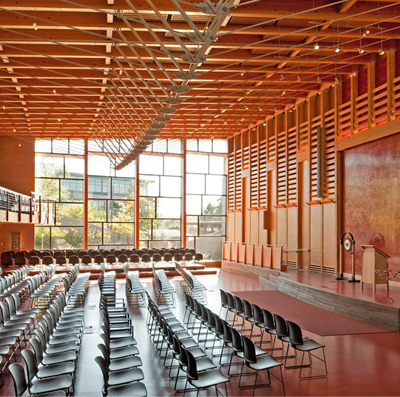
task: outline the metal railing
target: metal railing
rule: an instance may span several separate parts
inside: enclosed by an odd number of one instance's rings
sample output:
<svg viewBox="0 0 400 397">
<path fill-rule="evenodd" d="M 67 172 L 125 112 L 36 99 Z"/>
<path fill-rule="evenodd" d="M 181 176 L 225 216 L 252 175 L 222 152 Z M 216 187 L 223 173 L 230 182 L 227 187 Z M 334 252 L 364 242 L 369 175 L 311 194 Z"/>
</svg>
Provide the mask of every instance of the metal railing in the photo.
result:
<svg viewBox="0 0 400 397">
<path fill-rule="evenodd" d="M 12 214 L 17 214 L 18 222 L 26 222 L 40 224 L 56 224 L 56 203 L 55 201 L 32 192 L 30 196 L 21 194 L 0 186 L 0 211 L 5 211 L 5 221 L 16 221 Z M 23 219 L 24 214 L 25 218 Z"/>
</svg>

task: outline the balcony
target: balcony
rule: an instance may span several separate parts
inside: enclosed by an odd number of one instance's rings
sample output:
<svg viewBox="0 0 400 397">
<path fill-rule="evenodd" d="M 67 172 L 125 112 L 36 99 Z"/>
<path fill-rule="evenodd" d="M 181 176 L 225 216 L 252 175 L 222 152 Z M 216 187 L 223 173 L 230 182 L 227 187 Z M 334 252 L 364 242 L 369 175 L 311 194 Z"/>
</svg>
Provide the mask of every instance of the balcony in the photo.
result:
<svg viewBox="0 0 400 397">
<path fill-rule="evenodd" d="M 0 222 L 19 223 L 29 223 L 47 225 L 56 225 L 56 201 L 41 196 L 33 192 L 32 192 L 31 196 L 24 195 L 2 187 L 0 187 Z"/>
</svg>

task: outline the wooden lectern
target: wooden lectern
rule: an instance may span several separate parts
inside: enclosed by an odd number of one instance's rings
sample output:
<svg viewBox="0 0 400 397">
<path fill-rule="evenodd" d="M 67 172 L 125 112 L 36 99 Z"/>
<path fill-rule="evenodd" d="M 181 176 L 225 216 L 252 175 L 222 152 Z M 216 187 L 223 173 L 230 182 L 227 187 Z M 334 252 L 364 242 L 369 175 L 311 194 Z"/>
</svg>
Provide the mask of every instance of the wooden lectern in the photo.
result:
<svg viewBox="0 0 400 397">
<path fill-rule="evenodd" d="M 363 256 L 362 269 L 361 284 L 361 288 L 363 288 L 363 284 L 366 283 L 373 284 L 374 292 L 376 291 L 376 284 L 388 284 L 388 277 L 381 278 L 379 274 L 376 273 L 376 270 L 384 271 L 388 271 L 388 264 L 387 260 L 390 256 L 384 253 L 372 245 L 360 245 L 364 249 Z"/>
</svg>

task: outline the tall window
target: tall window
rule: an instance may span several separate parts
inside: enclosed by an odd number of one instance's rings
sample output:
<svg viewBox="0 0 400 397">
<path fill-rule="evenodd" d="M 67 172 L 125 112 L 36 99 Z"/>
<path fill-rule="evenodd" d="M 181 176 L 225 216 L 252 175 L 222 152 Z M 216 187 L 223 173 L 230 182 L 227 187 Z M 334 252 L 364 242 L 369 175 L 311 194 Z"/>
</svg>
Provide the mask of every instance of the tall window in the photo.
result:
<svg viewBox="0 0 400 397">
<path fill-rule="evenodd" d="M 56 226 L 47 227 L 37 226 L 35 234 L 35 249 L 63 249 L 83 246 L 83 231 L 84 169 L 84 140 L 36 140 L 35 191 L 41 195 L 55 200 L 57 204 L 57 222 Z"/>
<path fill-rule="evenodd" d="M 178 247 L 181 245 L 182 181 L 182 158 L 179 156 L 158 155 L 142 154 L 139 159 L 139 193 L 140 197 L 139 210 L 139 230 L 140 246 L 145 247 L 153 248 L 170 247 Z"/>
<path fill-rule="evenodd" d="M 227 162 L 226 157 L 222 154 L 227 152 L 226 140 L 187 140 L 187 146 L 186 189 L 187 237 L 187 246 L 193 248 L 202 253 L 208 259 L 221 259 L 222 255 L 222 244 L 225 239 L 226 211 L 226 186 Z M 204 153 L 215 152 L 212 154 L 206 154 Z"/>
<path fill-rule="evenodd" d="M 135 210 L 135 181 L 136 169 L 134 161 L 122 170 L 115 171 L 107 156 L 93 152 L 89 152 L 88 162 L 88 244 L 90 248 L 105 246 L 108 248 L 127 247 L 133 247 L 134 243 L 135 223 L 134 224 Z M 95 146 L 91 143 L 89 150 Z"/>
</svg>

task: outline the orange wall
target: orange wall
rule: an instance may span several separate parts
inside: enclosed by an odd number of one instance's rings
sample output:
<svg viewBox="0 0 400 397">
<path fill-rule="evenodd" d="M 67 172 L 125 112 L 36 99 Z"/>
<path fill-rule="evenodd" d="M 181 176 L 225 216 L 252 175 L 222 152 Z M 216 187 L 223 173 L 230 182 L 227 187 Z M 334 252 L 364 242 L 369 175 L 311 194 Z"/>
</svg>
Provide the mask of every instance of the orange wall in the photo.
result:
<svg viewBox="0 0 400 397">
<path fill-rule="evenodd" d="M 0 186 L 24 194 L 29 195 L 34 189 L 35 158 L 34 147 L 34 142 L 28 142 L 9 137 L 0 137 Z M 11 250 L 11 232 L 21 232 L 21 250 L 29 250 L 34 248 L 34 225 L 13 223 L 0 222 L 0 252 Z"/>
</svg>

